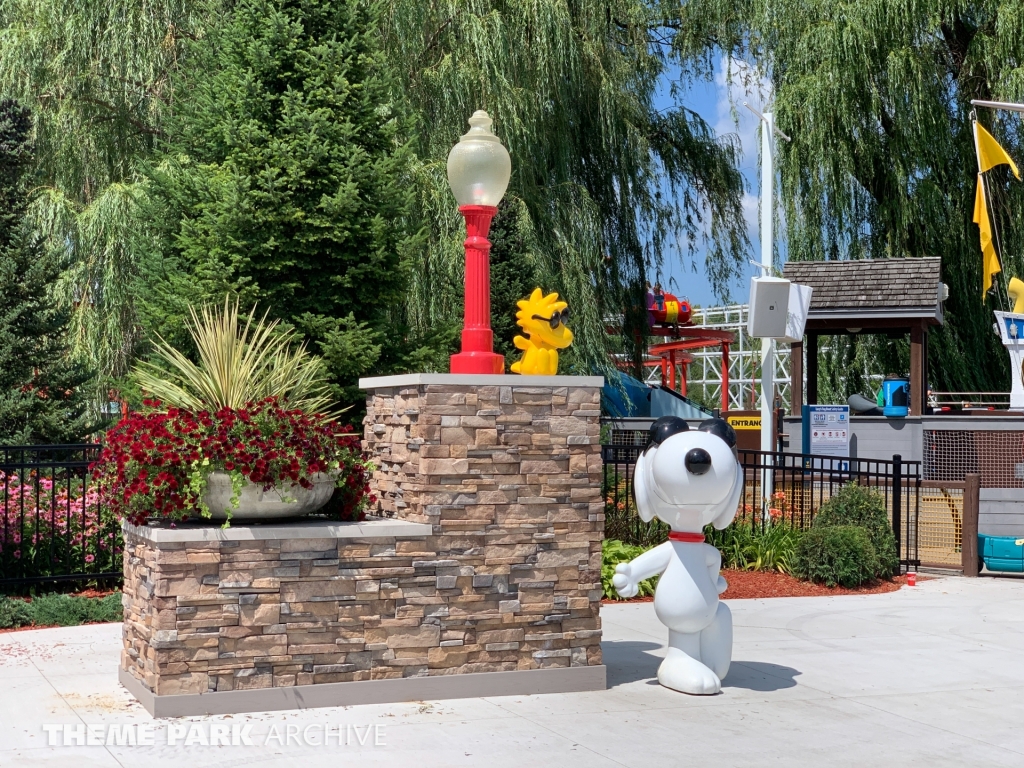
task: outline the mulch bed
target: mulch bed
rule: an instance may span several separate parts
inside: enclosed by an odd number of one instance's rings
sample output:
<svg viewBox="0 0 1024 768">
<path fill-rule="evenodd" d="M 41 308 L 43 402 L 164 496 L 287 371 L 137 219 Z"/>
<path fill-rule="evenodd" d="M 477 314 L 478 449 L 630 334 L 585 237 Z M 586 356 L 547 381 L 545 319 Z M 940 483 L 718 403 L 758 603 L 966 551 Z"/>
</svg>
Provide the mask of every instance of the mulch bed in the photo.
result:
<svg viewBox="0 0 1024 768">
<path fill-rule="evenodd" d="M 786 597 L 877 594 L 897 591 L 906 584 L 906 576 L 899 576 L 889 581 L 879 581 L 874 584 L 854 589 L 839 587 L 832 588 L 799 580 L 790 575 L 772 572 L 723 570 L 722 573 L 729 585 L 727 591 L 720 596 L 725 599 L 740 599 Z M 652 602 L 654 597 L 645 597 L 626 600 L 603 600 L 607 604 L 626 602 Z M 920 582 L 929 578 L 918 574 L 916 581 Z"/>
</svg>

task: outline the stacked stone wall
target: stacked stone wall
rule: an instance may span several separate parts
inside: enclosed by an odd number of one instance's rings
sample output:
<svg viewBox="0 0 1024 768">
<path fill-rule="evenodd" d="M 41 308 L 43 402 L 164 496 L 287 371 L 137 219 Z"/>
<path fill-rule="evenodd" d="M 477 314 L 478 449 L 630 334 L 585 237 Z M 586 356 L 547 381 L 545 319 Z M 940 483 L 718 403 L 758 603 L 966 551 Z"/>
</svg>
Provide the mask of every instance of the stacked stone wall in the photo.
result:
<svg viewBox="0 0 1024 768">
<path fill-rule="evenodd" d="M 469 387 L 461 385 L 416 385 L 374 391 L 368 401 L 364 444 L 378 465 L 373 480 L 381 516 L 430 525 L 431 534 L 354 538 L 336 525 L 325 535 L 256 540 L 159 541 L 142 529 L 126 528 L 124 647 L 121 666 L 157 695 L 236 690 L 408 677 L 601 665 L 599 608 L 603 509 L 599 444 L 599 389 L 595 387 Z"/>
</svg>

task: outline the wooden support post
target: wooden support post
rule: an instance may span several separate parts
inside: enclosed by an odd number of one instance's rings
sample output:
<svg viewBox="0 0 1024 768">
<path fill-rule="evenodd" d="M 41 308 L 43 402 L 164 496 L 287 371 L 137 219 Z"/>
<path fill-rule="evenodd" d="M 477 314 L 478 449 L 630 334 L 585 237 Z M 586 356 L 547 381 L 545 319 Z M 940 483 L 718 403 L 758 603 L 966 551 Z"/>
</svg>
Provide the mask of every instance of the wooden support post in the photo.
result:
<svg viewBox="0 0 1024 768">
<path fill-rule="evenodd" d="M 927 324 L 922 324 L 923 335 L 922 350 L 922 402 L 923 406 L 922 415 L 927 414 L 929 405 L 928 398 L 928 391 L 930 378 L 929 373 L 929 329 Z"/>
<path fill-rule="evenodd" d="M 722 341 L 722 363 L 721 386 L 721 410 L 723 414 L 729 410 L 729 342 Z"/>
<path fill-rule="evenodd" d="M 963 512 L 961 526 L 961 549 L 963 576 L 968 577 L 975 577 L 979 576 L 980 562 L 978 550 L 978 533 L 980 501 L 980 475 L 976 473 L 968 473 L 965 478 L 965 486 L 963 498 Z"/>
<path fill-rule="evenodd" d="M 818 404 L 818 334 L 807 334 L 807 405 Z"/>
<path fill-rule="evenodd" d="M 791 343 L 790 365 L 791 367 L 791 382 L 790 405 L 791 414 L 795 416 L 800 417 L 802 413 L 803 397 L 803 342 Z"/>
<path fill-rule="evenodd" d="M 923 328 L 919 325 L 912 327 L 910 333 L 910 393 L 909 416 L 923 416 L 923 406 L 925 399 L 926 384 L 924 380 L 922 351 L 923 343 Z"/>
</svg>

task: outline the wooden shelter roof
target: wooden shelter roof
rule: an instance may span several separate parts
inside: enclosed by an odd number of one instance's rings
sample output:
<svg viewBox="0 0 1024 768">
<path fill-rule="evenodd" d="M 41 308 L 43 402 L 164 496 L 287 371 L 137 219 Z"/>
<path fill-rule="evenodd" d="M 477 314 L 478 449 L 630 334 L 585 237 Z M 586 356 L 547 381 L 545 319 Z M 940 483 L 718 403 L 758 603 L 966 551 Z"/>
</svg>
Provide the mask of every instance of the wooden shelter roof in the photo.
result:
<svg viewBox="0 0 1024 768">
<path fill-rule="evenodd" d="M 943 323 L 942 306 L 941 260 L 937 257 L 920 257 L 848 261 L 786 262 L 783 272 L 785 278 L 797 283 L 812 286 L 813 292 L 808 319 L 808 330 L 822 323 L 839 325 L 848 322 L 853 325 L 883 324 L 893 327 L 926 324 L 939 324 Z"/>
</svg>

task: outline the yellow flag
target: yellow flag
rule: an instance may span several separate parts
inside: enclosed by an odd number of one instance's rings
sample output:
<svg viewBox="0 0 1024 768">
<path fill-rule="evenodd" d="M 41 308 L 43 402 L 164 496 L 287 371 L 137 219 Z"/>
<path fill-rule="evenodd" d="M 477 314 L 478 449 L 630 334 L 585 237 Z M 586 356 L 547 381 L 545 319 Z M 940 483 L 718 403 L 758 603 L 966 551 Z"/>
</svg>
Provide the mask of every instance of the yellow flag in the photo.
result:
<svg viewBox="0 0 1024 768">
<path fill-rule="evenodd" d="M 996 165 L 1008 164 L 1017 179 L 1020 180 L 1020 173 L 1015 163 L 1001 146 L 987 130 L 975 121 L 974 125 L 976 134 L 976 144 L 980 168 L 980 172 L 986 172 Z"/>
<path fill-rule="evenodd" d="M 979 172 L 973 221 L 979 226 L 981 248 L 983 255 L 983 299 L 992 286 L 992 276 L 1000 272 L 1001 268 L 992 240 L 992 230 L 988 215 L 981 175 Z"/>
</svg>

